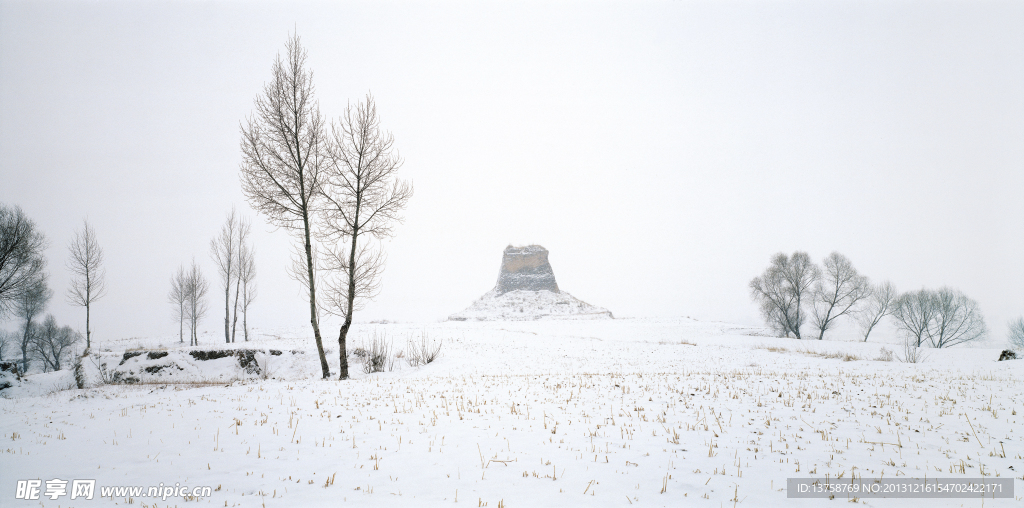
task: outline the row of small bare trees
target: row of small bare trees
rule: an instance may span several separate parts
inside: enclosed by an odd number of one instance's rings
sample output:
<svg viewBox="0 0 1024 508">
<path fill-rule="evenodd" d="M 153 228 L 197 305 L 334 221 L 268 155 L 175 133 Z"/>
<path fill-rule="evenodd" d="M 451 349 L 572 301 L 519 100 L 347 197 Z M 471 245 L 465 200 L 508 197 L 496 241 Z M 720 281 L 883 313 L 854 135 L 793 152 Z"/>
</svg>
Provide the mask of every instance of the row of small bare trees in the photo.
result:
<svg viewBox="0 0 1024 508">
<path fill-rule="evenodd" d="M 840 253 L 832 252 L 823 262 L 823 268 L 814 264 L 806 252 L 796 252 L 789 256 L 781 252 L 773 256 L 770 265 L 761 276 L 756 277 L 749 283 L 752 299 L 758 303 L 765 322 L 781 336 L 803 338 L 801 331 L 808 319 L 819 341 L 841 316 L 850 316 L 857 319 L 866 342 L 872 330 L 887 316 L 892 316 L 896 326 L 915 347 L 926 345 L 938 348 L 952 346 L 979 339 L 987 334 L 986 325 L 976 302 L 957 290 L 945 287 L 938 290 L 923 290 L 899 294 L 894 285 L 887 281 L 873 286 L 865 276 L 859 274 L 850 261 Z"/>
<path fill-rule="evenodd" d="M 187 270 L 184 265 L 180 266 L 171 280 L 171 289 L 168 295 L 168 299 L 175 309 L 176 316 L 179 321 L 179 342 L 183 342 L 183 333 L 186 322 L 190 333 L 190 346 L 198 344 L 198 325 L 205 316 L 208 310 L 206 296 L 209 290 L 209 283 L 194 259 Z"/>
<path fill-rule="evenodd" d="M 319 324 L 320 308 L 344 318 L 339 333 L 339 379 L 348 379 L 346 340 L 353 314 L 363 300 L 376 294 L 385 259 L 378 241 L 391 235 L 394 223 L 401 221 L 400 212 L 414 193 L 411 185 L 394 177 L 403 161 L 394 150 L 394 137 L 381 131 L 373 98 L 368 94 L 365 101 L 348 107 L 329 129 L 316 101 L 311 70 L 306 69 L 307 54 L 296 34 L 286 42 L 286 58 L 279 56 L 272 66 L 272 77 L 255 101 L 255 112 L 241 128 L 241 188 L 251 205 L 273 225 L 292 232 L 300 244 L 292 274 L 308 290 L 310 319 L 324 379 L 330 376 Z M 326 298 L 317 299 L 317 271 L 326 273 Z"/>
<path fill-rule="evenodd" d="M 53 294 L 47 283 L 48 276 L 43 252 L 48 244 L 45 237 L 19 207 L 9 207 L 0 203 L 0 319 L 12 312 L 21 324 L 19 332 L 11 338 L 21 353 L 22 371 L 27 370 L 33 357 L 42 361 L 45 369 L 59 370 L 63 362 L 80 340 L 81 335 L 68 326 L 59 327 L 51 314 L 40 324 L 35 324 L 35 318 L 41 316 Z M 90 320 L 92 304 L 106 294 L 103 254 L 92 226 L 85 220 L 82 230 L 75 234 L 68 246 L 69 256 L 67 267 L 72 276 L 66 296 L 68 303 L 86 308 L 86 351 L 91 347 L 91 325 Z"/>
<path fill-rule="evenodd" d="M 211 254 L 224 288 L 225 300 L 224 330 L 226 343 L 235 342 L 239 314 L 241 310 L 244 341 L 249 341 L 247 321 L 248 309 L 257 296 L 255 251 L 249 240 L 251 225 L 249 220 L 241 218 L 233 207 L 220 232 L 210 243 Z M 187 323 L 190 334 L 190 345 L 198 345 L 198 326 L 209 310 L 206 298 L 211 286 L 194 259 L 189 269 L 182 265 L 171 279 L 171 288 L 167 297 L 174 310 L 174 316 L 179 322 L 179 342 L 183 343 L 184 330 Z"/>
<path fill-rule="evenodd" d="M 224 288 L 225 300 L 225 314 L 224 321 L 225 343 L 235 342 L 239 310 L 242 312 L 244 341 L 248 341 L 247 313 L 250 305 L 257 296 L 257 288 L 255 283 L 256 269 L 253 246 L 248 242 L 251 226 L 249 220 L 239 217 L 233 207 L 218 236 L 211 240 L 211 253 L 214 260 Z"/>
</svg>

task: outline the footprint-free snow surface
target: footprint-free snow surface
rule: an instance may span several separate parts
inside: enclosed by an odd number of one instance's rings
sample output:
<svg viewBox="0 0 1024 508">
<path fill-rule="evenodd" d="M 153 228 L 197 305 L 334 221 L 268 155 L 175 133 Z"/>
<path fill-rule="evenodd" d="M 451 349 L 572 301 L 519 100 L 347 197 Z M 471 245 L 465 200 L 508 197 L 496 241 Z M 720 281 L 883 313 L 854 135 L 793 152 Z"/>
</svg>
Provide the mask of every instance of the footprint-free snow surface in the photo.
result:
<svg viewBox="0 0 1024 508">
<path fill-rule="evenodd" d="M 820 506 L 848 499 L 787 500 L 786 478 L 826 477 L 1015 478 L 1016 499 L 985 499 L 984 506 L 1019 506 L 1024 494 L 1024 361 L 996 362 L 999 350 L 975 348 L 930 351 L 925 364 L 882 361 L 893 345 L 771 338 L 760 329 L 680 319 L 622 319 L 591 321 L 452 322 L 422 325 L 392 324 L 356 326 L 349 349 L 365 345 L 372 335 L 389 339 L 396 350 L 408 351 L 407 340 L 444 341 L 438 361 L 414 368 L 398 357 L 391 371 L 364 375 L 354 354 L 351 381 L 322 380 L 310 332 L 259 332 L 258 340 L 235 346 L 287 353 L 259 356 L 260 372 L 246 372 L 226 358 L 207 364 L 181 352 L 138 384 L 63 390 L 72 381 L 68 372 L 34 375 L 2 393 L 1 506 L 470 506 L 509 507 L 568 506 Z M 211 486 L 209 496 L 158 499 L 121 493 L 99 498 L 104 487 Z M 176 352 L 176 340 L 134 340 L 130 343 L 99 344 L 100 360 L 114 369 L 127 347 Z M 978 499 L 858 499 L 869 506 L 983 506 Z M 94 500 L 70 500 L 72 480 L 96 480 Z M 42 480 L 38 500 L 15 500 L 18 481 Z M 47 498 L 47 480 L 68 481 L 66 494 Z M 337 370 L 337 343 L 327 353 L 333 369 Z M 141 368 L 159 365 L 148 357 L 134 361 Z M 207 336 L 205 347 L 224 348 Z"/>
</svg>

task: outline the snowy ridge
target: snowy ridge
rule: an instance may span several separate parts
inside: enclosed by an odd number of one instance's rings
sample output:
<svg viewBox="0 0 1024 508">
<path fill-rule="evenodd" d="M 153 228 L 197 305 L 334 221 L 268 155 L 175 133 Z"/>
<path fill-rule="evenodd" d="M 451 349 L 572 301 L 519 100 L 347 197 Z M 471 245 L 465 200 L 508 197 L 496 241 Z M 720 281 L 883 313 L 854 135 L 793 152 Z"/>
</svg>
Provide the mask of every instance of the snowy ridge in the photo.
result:
<svg viewBox="0 0 1024 508">
<path fill-rule="evenodd" d="M 473 303 L 469 308 L 448 317 L 448 321 L 525 321 L 545 319 L 613 319 L 613 315 L 609 310 L 589 304 L 578 299 L 566 292 L 515 290 L 498 295 L 496 290 L 491 290 Z"/>
</svg>

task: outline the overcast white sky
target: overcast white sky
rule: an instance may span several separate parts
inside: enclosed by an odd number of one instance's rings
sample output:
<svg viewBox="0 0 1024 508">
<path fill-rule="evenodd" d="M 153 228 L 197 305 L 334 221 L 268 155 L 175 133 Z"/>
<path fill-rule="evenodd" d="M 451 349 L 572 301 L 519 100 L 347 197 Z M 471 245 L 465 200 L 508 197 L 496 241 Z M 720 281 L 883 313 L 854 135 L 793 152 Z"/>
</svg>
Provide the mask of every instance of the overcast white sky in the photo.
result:
<svg viewBox="0 0 1024 508">
<path fill-rule="evenodd" d="M 372 90 L 385 128 L 393 132 L 416 193 L 392 242 L 382 292 L 356 320 L 436 321 L 462 309 L 494 285 L 505 245 L 537 243 L 547 247 L 560 288 L 622 316 L 683 316 L 754 324 L 761 321 L 746 287 L 776 252 L 808 251 L 817 262 L 836 249 L 874 281 L 890 279 L 902 290 L 955 286 L 977 300 L 1000 343 L 1008 320 L 1024 313 L 1024 2 L 449 2 L 255 3 L 228 2 L 0 2 L 0 203 L 21 206 L 47 236 L 53 314 L 84 330 L 84 311 L 65 304 L 67 243 L 87 216 L 105 249 L 109 294 L 93 308 L 93 330 L 97 339 L 177 333 L 166 296 L 173 271 L 195 257 L 214 278 L 208 245 L 233 205 L 254 219 L 260 291 L 250 322 L 257 327 L 301 326 L 309 320 L 300 286 L 284 275 L 292 238 L 271 228 L 246 205 L 238 180 L 240 128 L 290 31 L 297 30 L 307 48 L 322 111 L 330 119 Z M 214 300 L 204 328 L 215 331 L 221 318 Z"/>
</svg>

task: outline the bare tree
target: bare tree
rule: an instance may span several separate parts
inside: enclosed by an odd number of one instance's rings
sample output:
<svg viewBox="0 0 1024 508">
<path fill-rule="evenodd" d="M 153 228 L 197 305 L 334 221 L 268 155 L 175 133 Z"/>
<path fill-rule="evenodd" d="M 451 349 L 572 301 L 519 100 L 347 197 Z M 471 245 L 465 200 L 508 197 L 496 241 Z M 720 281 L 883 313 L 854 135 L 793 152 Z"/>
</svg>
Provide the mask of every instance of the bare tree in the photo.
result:
<svg viewBox="0 0 1024 508">
<path fill-rule="evenodd" d="M 977 303 L 958 290 L 944 287 L 935 292 L 931 300 L 935 307 L 932 322 L 925 332 L 932 346 L 936 348 L 949 347 L 980 339 L 987 335 L 987 328 Z"/>
<path fill-rule="evenodd" d="M 235 270 L 235 296 L 234 300 L 231 333 L 231 342 L 234 343 L 236 339 L 236 330 L 238 318 L 239 303 L 241 294 L 243 279 L 242 273 L 243 265 L 246 261 L 247 251 L 251 251 L 249 244 L 249 237 L 251 229 L 251 222 L 244 218 L 239 220 L 238 229 L 238 240 L 235 246 L 235 250 L 237 258 Z"/>
<path fill-rule="evenodd" d="M 198 345 L 198 325 L 205 316 L 208 309 L 206 298 L 209 288 L 209 283 L 203 275 L 200 268 L 193 259 L 192 264 L 187 276 L 187 282 L 186 287 L 188 299 L 186 305 L 186 316 L 189 322 L 190 330 L 190 345 Z"/>
<path fill-rule="evenodd" d="M 61 370 L 62 364 L 74 352 L 74 347 L 81 339 L 81 335 L 68 326 L 59 327 L 53 315 L 48 315 L 39 327 L 33 342 L 34 353 L 44 362 L 44 370 Z"/>
<path fill-rule="evenodd" d="M 244 340 L 249 341 L 248 336 L 247 315 L 249 307 L 256 298 L 258 293 L 255 279 L 256 275 L 256 271 L 254 249 L 249 245 L 244 245 L 241 250 L 239 262 L 239 279 L 241 282 L 241 305 L 243 317 L 243 324 Z"/>
<path fill-rule="evenodd" d="M 174 315 L 179 322 L 179 342 L 183 344 L 183 331 L 184 325 L 187 315 L 187 304 L 189 301 L 189 285 L 188 276 L 182 264 L 171 280 L 171 289 L 168 295 L 168 300 L 172 305 L 174 309 Z"/>
<path fill-rule="evenodd" d="M 14 305 L 16 315 L 23 323 L 22 334 L 20 340 L 20 347 L 22 355 L 22 372 L 27 372 L 30 362 L 29 356 L 33 349 L 36 333 L 34 319 L 43 312 L 53 293 L 46 285 L 45 272 L 41 272 L 41 276 L 33 286 L 26 291 L 22 292 Z"/>
<path fill-rule="evenodd" d="M 1009 331 L 1008 336 L 1008 340 L 1013 347 L 1018 350 L 1024 350 L 1024 317 L 1020 317 L 1015 320 L 1011 321 L 1008 326 Z"/>
<path fill-rule="evenodd" d="M 898 329 L 908 337 L 912 339 L 913 346 L 920 347 L 927 335 L 928 329 L 934 317 L 935 311 L 934 296 L 931 291 L 923 289 L 918 291 L 905 293 L 899 296 L 894 303 L 892 314 Z"/>
<path fill-rule="evenodd" d="M 20 207 L 10 208 L 0 202 L 0 318 L 3 318 L 20 296 L 37 285 L 39 280 L 44 277 L 45 261 L 43 253 L 46 247 L 46 240 L 42 233 L 38 232 L 34 223 L 26 217 Z"/>
<path fill-rule="evenodd" d="M 216 264 L 225 291 L 225 316 L 224 320 L 225 342 L 230 343 L 235 342 L 235 329 L 237 322 L 241 282 L 239 275 L 239 270 L 241 251 L 243 247 L 247 242 L 251 227 L 250 222 L 239 216 L 233 207 L 231 212 L 217 237 L 211 240 L 211 254 Z M 232 285 L 235 292 L 233 306 L 231 295 Z"/>
<path fill-rule="evenodd" d="M 806 319 L 802 308 L 813 286 L 821 276 L 821 270 L 811 262 L 810 257 L 804 252 L 795 252 L 789 258 L 782 252 L 772 257 L 771 264 L 761 276 L 755 278 L 750 282 L 751 296 L 759 305 L 766 323 L 775 330 L 788 338 L 791 334 L 801 340 L 800 329 Z"/>
<path fill-rule="evenodd" d="M 892 313 L 894 304 L 898 294 L 894 285 L 890 281 L 886 281 L 878 285 L 872 287 L 870 295 L 866 300 L 865 306 L 857 316 L 857 319 L 864 333 L 864 341 L 867 341 L 869 335 L 875 326 L 877 326 L 882 319 Z"/>
<path fill-rule="evenodd" d="M 237 254 L 235 248 L 237 242 L 238 228 L 238 220 L 236 211 L 233 207 L 231 212 L 217 237 L 210 241 L 211 253 L 214 260 L 224 288 L 225 298 L 225 307 L 224 326 L 225 342 L 230 344 L 230 291 L 232 284 L 232 279 L 237 271 L 236 262 Z"/>
<path fill-rule="evenodd" d="M 11 351 L 16 345 L 17 338 L 14 333 L 9 333 L 3 330 L 0 330 L 0 360 L 4 360 L 9 355 Z"/>
<path fill-rule="evenodd" d="M 324 269 L 339 275 L 328 282 L 329 311 L 344 318 L 339 335 L 340 379 L 348 379 L 346 339 L 359 300 L 373 297 L 379 289 L 379 278 L 384 266 L 384 257 L 379 245 L 370 245 L 369 240 L 379 241 L 392 235 L 394 226 L 402 221 L 401 212 L 414 192 L 410 182 L 397 179 L 396 174 L 403 162 L 394 148 L 394 137 L 389 133 L 381 131 L 373 97 L 368 94 L 364 102 L 349 106 L 337 123 L 332 124 L 332 137 L 329 146 L 329 160 L 323 185 L 323 194 L 326 202 L 321 214 L 324 235 L 329 246 L 324 259 Z"/>
<path fill-rule="evenodd" d="M 820 278 L 815 284 L 811 294 L 812 306 L 812 321 L 819 334 L 818 340 L 822 340 L 825 332 L 833 325 L 836 319 L 853 311 L 856 305 L 867 297 L 870 293 L 871 286 L 867 278 L 859 274 L 848 259 L 838 252 L 832 252 L 823 262 L 824 269 Z"/>
<path fill-rule="evenodd" d="M 104 296 L 106 291 L 105 278 L 105 271 L 103 267 L 103 252 L 99 245 L 94 231 L 86 220 L 82 232 L 77 232 L 69 245 L 70 256 L 67 265 L 73 276 L 67 294 L 68 302 L 73 305 L 84 306 L 86 311 L 86 351 L 91 347 L 90 311 L 92 303 Z"/>
<path fill-rule="evenodd" d="M 314 97 L 313 74 L 305 68 L 307 55 L 295 34 L 286 43 L 287 60 L 277 57 L 272 69 L 272 80 L 264 86 L 263 94 L 255 99 L 255 113 L 242 128 L 242 156 L 241 173 L 242 189 L 251 205 L 272 224 L 298 234 L 303 246 L 305 269 L 299 280 L 309 289 L 310 319 L 321 363 L 323 378 L 330 377 L 319 326 L 312 242 L 312 220 L 321 191 L 322 169 L 325 158 L 324 122 Z"/>
</svg>

